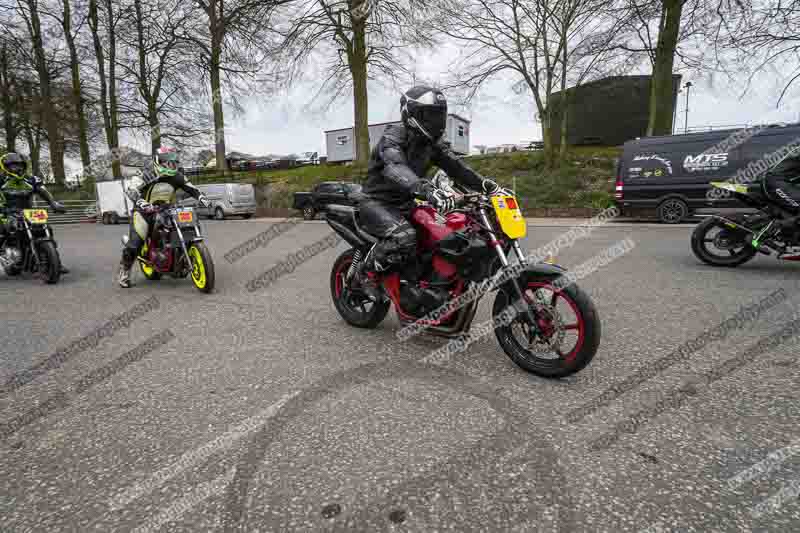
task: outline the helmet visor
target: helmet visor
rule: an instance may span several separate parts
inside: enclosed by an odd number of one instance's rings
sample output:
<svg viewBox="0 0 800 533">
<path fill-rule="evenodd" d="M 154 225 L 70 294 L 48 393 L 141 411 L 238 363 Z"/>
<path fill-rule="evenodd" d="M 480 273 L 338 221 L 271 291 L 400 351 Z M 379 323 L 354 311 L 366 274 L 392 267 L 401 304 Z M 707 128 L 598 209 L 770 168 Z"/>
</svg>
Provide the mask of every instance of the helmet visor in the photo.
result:
<svg viewBox="0 0 800 533">
<path fill-rule="evenodd" d="M 442 136 L 445 131 L 446 127 L 447 111 L 446 107 L 436 107 L 430 106 L 419 109 L 418 120 L 431 136 L 437 139 Z"/>
</svg>

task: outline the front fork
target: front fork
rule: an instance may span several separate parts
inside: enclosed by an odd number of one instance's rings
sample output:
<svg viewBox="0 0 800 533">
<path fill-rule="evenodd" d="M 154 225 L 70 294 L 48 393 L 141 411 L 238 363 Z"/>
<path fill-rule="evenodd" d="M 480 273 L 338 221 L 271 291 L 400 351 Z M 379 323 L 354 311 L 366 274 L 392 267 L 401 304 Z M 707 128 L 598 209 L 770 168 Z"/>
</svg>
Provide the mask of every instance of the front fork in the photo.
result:
<svg viewBox="0 0 800 533">
<path fill-rule="evenodd" d="M 513 277 L 510 281 L 518 299 L 515 308 L 519 314 L 523 315 L 528 325 L 532 327 L 536 333 L 539 331 L 535 315 L 530 306 L 526 304 L 526 297 L 517 277 Z M 485 228 L 487 228 L 491 246 L 493 247 L 501 263 L 502 267 L 500 271 L 501 274 L 508 270 L 509 266 L 508 258 L 501 244 L 492 228 L 485 209 L 481 208 L 480 213 L 481 219 Z M 528 262 L 517 240 L 513 240 L 513 248 L 520 264 L 527 267 Z"/>
</svg>

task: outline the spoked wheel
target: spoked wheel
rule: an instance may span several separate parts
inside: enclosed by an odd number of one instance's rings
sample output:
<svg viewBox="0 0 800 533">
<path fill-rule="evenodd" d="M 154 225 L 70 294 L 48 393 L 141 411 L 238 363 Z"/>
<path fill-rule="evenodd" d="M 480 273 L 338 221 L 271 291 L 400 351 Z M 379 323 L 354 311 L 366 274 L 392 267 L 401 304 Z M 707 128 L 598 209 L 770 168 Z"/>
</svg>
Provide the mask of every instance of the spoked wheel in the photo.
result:
<svg viewBox="0 0 800 533">
<path fill-rule="evenodd" d="M 576 373 L 588 365 L 597 352 L 601 335 L 601 325 L 595 308 L 589 297 L 575 283 L 563 288 L 555 287 L 550 281 L 530 281 L 522 284 L 525 289 L 525 299 L 537 318 L 537 333 L 521 315 L 516 315 L 510 324 L 504 325 L 501 317 L 512 301 L 509 295 L 502 289 L 498 294 L 493 305 L 493 317 L 501 326 L 495 329 L 496 337 L 506 353 L 518 366 L 541 377 L 560 378 Z"/>
<path fill-rule="evenodd" d="M 346 282 L 346 277 L 352 263 L 355 250 L 351 249 L 339 256 L 332 269 L 330 282 L 332 298 L 337 311 L 347 323 L 355 327 L 364 328 L 374 328 L 383 321 L 392 303 L 387 300 L 379 302 L 374 302 L 359 292 L 350 288 Z"/>
<path fill-rule="evenodd" d="M 208 293 L 212 292 L 215 282 L 215 274 L 213 261 L 209 251 L 205 244 L 201 242 L 195 242 L 187 250 L 192 263 L 191 277 L 194 284 L 197 289 L 203 292 Z"/>
<path fill-rule="evenodd" d="M 698 225 L 692 235 L 691 244 L 693 252 L 701 261 L 714 266 L 720 266 L 735 267 L 745 263 L 750 260 L 757 254 L 757 250 L 749 243 L 749 234 L 742 230 L 731 228 L 719 219 L 709 218 Z"/>
<path fill-rule="evenodd" d="M 60 278 L 61 263 L 59 255 L 54 243 L 49 241 L 37 243 L 37 249 L 39 260 L 36 271 L 36 276 L 41 279 L 47 284 L 54 284 L 58 282 Z"/>
</svg>

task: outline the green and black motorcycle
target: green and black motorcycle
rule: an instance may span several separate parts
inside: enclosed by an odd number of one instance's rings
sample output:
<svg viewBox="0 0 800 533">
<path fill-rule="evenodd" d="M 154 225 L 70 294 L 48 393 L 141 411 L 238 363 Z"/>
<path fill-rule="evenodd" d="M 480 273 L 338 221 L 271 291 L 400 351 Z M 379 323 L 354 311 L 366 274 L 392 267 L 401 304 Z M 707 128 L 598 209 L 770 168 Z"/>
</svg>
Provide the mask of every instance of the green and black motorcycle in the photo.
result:
<svg viewBox="0 0 800 533">
<path fill-rule="evenodd" d="M 770 256 L 775 254 L 779 260 L 800 261 L 800 229 L 798 213 L 788 211 L 767 194 L 763 181 L 753 184 L 742 184 L 726 182 L 711 182 L 711 186 L 722 191 L 725 196 L 731 195 L 743 204 L 758 210 L 753 213 L 741 213 L 730 216 L 712 215 L 697 226 L 692 235 L 691 246 L 694 253 L 701 261 L 714 266 L 735 267 L 750 261 L 759 253 Z"/>
</svg>

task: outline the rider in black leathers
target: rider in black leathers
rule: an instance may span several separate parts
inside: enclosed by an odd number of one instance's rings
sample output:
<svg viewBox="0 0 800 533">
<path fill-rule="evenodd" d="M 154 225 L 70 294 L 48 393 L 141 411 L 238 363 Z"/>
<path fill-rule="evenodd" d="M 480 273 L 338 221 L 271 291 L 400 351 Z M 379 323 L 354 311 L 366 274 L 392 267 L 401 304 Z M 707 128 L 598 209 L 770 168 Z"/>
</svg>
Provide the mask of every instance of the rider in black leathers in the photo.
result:
<svg viewBox="0 0 800 533">
<path fill-rule="evenodd" d="M 0 211 L 29 209 L 33 208 L 33 195 L 37 195 L 45 201 L 57 213 L 67 212 L 62 203 L 57 202 L 46 188 L 42 179 L 29 173 L 28 169 L 29 165 L 26 157 L 21 154 L 10 152 L 0 157 Z M 0 212 L 0 240 L 7 230 L 4 214 Z M 70 271 L 62 264 L 60 268 L 60 274 L 66 274 Z M 51 235 L 53 235 L 53 231 L 50 227 Z"/>
<path fill-rule="evenodd" d="M 133 179 L 130 186 L 126 190 L 126 194 L 134 204 L 130 225 L 129 240 L 123 250 L 117 281 L 122 288 L 131 287 L 130 271 L 141 248 L 153 227 L 155 208 L 154 204 L 175 204 L 177 190 L 181 189 L 197 200 L 200 206 L 207 206 L 207 200 L 200 190 L 185 178 L 177 154 L 173 150 L 161 148 L 154 160 L 153 169 L 143 168 Z"/>
<path fill-rule="evenodd" d="M 368 178 L 363 190 L 365 198 L 359 203 L 360 221 L 368 232 L 380 239 L 363 263 L 358 275 L 365 292 L 374 300 L 377 295 L 376 289 L 366 275 L 367 272 L 381 272 L 403 265 L 416 251 L 416 233 L 408 219 L 415 197 L 423 197 L 441 212 L 453 209 L 453 199 L 433 187 L 424 177 L 433 165 L 442 169 L 455 181 L 473 190 L 493 193 L 500 189 L 495 182 L 484 178 L 459 160 L 442 138 L 447 124 L 447 100 L 441 92 L 430 87 L 418 86 L 407 91 L 401 98 L 402 125 L 389 126 L 372 152 L 368 170 Z"/>
<path fill-rule="evenodd" d="M 775 166 L 765 173 L 764 179 L 764 183 L 766 191 L 770 198 L 778 203 L 787 210 L 796 214 L 800 213 L 800 147 L 797 147 Z"/>
</svg>

